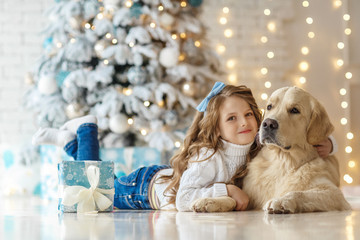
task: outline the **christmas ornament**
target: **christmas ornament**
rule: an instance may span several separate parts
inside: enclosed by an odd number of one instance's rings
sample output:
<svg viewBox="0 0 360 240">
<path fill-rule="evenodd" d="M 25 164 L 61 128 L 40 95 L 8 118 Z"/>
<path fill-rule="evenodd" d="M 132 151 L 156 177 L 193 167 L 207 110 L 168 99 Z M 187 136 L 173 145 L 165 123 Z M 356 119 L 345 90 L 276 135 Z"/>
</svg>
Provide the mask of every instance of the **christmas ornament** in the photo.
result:
<svg viewBox="0 0 360 240">
<path fill-rule="evenodd" d="M 109 125 L 110 130 L 115 133 L 120 134 L 124 133 L 125 132 L 129 129 L 129 126 L 127 122 L 128 118 L 128 117 L 123 114 L 116 114 L 110 118 Z"/>
<path fill-rule="evenodd" d="M 182 91 L 185 95 L 190 97 L 194 97 L 196 93 L 196 86 L 194 82 L 185 82 L 182 87 Z"/>
<path fill-rule="evenodd" d="M 58 90 L 58 88 L 55 77 L 52 75 L 42 75 L 39 80 L 38 83 L 37 87 L 39 92 L 42 94 L 46 95 L 50 95 L 54 93 Z"/>
<path fill-rule="evenodd" d="M 194 7 L 198 7 L 202 4 L 202 0 L 188 0 L 189 4 Z"/>
<path fill-rule="evenodd" d="M 143 84 L 146 80 L 147 76 L 147 72 L 145 68 L 143 67 L 138 66 L 134 66 L 130 68 L 129 69 L 127 75 L 128 80 L 131 84 L 136 85 Z"/>
<path fill-rule="evenodd" d="M 66 107 L 65 111 L 66 115 L 69 119 L 77 118 L 85 115 L 85 112 L 82 110 L 83 108 L 81 104 L 74 102 L 75 103 L 71 103 Z"/>
<path fill-rule="evenodd" d="M 57 84 L 57 85 L 61 87 L 63 84 L 63 83 L 66 78 L 70 73 L 69 71 L 60 71 L 55 77 Z"/>
<path fill-rule="evenodd" d="M 167 47 L 163 49 L 162 49 L 159 56 L 159 61 L 161 65 L 167 68 L 170 68 L 176 66 L 178 62 L 179 52 L 179 51 L 177 48 L 173 47 Z"/>
<path fill-rule="evenodd" d="M 78 16 L 73 17 L 69 18 L 69 23 L 71 27 L 72 28 L 78 30 L 80 30 L 82 26 L 82 19 Z"/>
<path fill-rule="evenodd" d="M 96 55 L 100 58 L 102 58 L 102 54 L 105 48 L 106 49 L 109 45 L 110 47 L 110 42 L 104 39 L 100 39 L 102 40 L 97 41 L 94 46 L 94 48 Z"/>
<path fill-rule="evenodd" d="M 170 14 L 166 12 L 165 11 L 162 15 L 161 13 L 159 20 L 161 25 L 165 28 L 170 29 L 173 24 L 174 24 L 175 20 L 175 18 Z"/>
</svg>

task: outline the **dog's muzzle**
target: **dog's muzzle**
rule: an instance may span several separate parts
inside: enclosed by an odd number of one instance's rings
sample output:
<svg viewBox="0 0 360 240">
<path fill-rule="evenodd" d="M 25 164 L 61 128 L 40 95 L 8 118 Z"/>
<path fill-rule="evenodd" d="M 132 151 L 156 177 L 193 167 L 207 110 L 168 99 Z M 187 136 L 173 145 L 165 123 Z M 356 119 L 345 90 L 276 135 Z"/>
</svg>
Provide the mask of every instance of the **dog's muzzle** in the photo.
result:
<svg viewBox="0 0 360 240">
<path fill-rule="evenodd" d="M 260 134 L 260 142 L 261 144 L 268 143 L 277 145 L 282 148 L 286 150 L 288 150 L 292 147 L 290 146 L 284 146 L 278 141 L 277 137 L 276 137 L 279 126 L 278 122 L 274 119 L 267 118 L 262 122 Z"/>
<path fill-rule="evenodd" d="M 276 133 L 279 127 L 278 123 L 277 121 L 273 119 L 267 118 L 262 122 L 260 134 L 260 141 L 262 144 L 267 143 L 272 143 L 278 145 L 278 143 L 276 139 Z"/>
</svg>

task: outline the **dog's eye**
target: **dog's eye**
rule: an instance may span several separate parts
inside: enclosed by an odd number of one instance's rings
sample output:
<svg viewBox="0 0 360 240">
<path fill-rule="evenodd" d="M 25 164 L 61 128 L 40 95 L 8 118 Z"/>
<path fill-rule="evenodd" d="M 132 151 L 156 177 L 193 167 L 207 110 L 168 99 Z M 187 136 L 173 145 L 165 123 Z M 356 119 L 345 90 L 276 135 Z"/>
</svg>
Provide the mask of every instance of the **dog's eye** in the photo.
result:
<svg viewBox="0 0 360 240">
<path fill-rule="evenodd" d="M 272 109 L 272 105 L 270 104 L 268 105 L 267 106 L 267 110 L 271 110 Z"/>
<path fill-rule="evenodd" d="M 290 113 L 294 114 L 298 114 L 301 112 L 296 108 L 295 107 L 291 109 L 290 112 Z"/>
</svg>

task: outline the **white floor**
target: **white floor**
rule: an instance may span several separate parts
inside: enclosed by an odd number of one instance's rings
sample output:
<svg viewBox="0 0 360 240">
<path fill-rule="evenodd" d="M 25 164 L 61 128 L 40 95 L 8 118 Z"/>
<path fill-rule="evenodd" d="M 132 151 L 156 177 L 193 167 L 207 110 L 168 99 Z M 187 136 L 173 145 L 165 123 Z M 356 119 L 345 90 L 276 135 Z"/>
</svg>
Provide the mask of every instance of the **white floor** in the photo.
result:
<svg viewBox="0 0 360 240">
<path fill-rule="evenodd" d="M 183 240 L 202 239 L 208 240 L 215 239 L 225 240 L 230 239 L 285 239 L 298 240 L 309 239 L 345 239 L 349 240 L 360 239 L 360 199 L 348 199 L 353 207 L 353 211 L 297 214 L 291 215 L 268 215 L 260 211 L 235 212 L 211 214 L 207 213 L 189 213 L 158 211 L 115 211 L 111 213 L 100 213 L 96 215 L 58 214 L 56 202 L 47 202 L 34 198 L 27 199 L 11 198 L 2 198 L 0 205 L 0 239 L 19 239 L 23 240 L 40 239 L 99 239 L 103 240 L 112 239 L 179 239 Z"/>
</svg>

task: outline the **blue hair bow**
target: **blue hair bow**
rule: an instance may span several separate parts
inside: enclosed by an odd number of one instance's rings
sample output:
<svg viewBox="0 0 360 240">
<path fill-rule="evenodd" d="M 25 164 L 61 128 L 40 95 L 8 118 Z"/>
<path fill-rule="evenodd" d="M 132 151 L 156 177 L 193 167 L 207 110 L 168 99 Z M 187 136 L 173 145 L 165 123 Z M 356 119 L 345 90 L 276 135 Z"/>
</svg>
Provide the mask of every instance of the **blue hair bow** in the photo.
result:
<svg viewBox="0 0 360 240">
<path fill-rule="evenodd" d="M 209 94 L 206 97 L 197 107 L 196 109 L 200 112 L 205 112 L 207 108 L 209 102 L 211 98 L 217 95 L 225 86 L 225 84 L 221 82 L 216 82 L 213 87 Z"/>
</svg>

